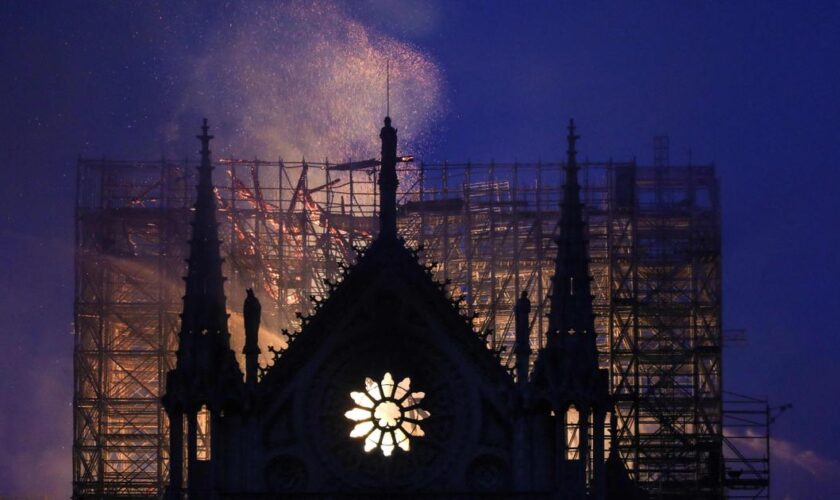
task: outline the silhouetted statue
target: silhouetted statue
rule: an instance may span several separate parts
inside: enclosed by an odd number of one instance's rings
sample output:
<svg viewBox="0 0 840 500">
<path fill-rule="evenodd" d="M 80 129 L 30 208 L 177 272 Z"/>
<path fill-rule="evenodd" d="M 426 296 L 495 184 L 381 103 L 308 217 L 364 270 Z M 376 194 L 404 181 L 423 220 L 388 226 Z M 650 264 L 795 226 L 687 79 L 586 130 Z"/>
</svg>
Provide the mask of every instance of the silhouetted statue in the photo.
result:
<svg viewBox="0 0 840 500">
<path fill-rule="evenodd" d="M 246 381 L 248 385 L 256 385 L 257 379 L 258 357 L 260 353 L 258 342 L 258 335 L 261 318 L 261 304 L 254 294 L 253 289 L 250 288 L 246 290 L 247 296 L 244 302 L 243 311 L 245 330 L 245 345 L 243 351 L 246 357 Z"/>
<path fill-rule="evenodd" d="M 528 379 L 529 361 L 531 353 L 529 323 L 529 317 L 531 310 L 531 304 L 526 291 L 522 291 L 520 297 L 515 306 L 515 338 L 516 370 L 517 382 L 522 388 L 527 383 Z"/>
<path fill-rule="evenodd" d="M 253 289 L 251 287 L 245 291 L 247 295 L 244 304 L 243 311 L 246 331 L 252 331 L 256 332 L 259 328 L 261 319 L 261 304 L 254 294 Z"/>
<path fill-rule="evenodd" d="M 528 327 L 528 318 L 531 311 L 531 305 L 527 291 L 522 291 L 520 297 L 517 302 L 515 308 L 517 332 L 521 330 L 527 331 Z"/>
</svg>

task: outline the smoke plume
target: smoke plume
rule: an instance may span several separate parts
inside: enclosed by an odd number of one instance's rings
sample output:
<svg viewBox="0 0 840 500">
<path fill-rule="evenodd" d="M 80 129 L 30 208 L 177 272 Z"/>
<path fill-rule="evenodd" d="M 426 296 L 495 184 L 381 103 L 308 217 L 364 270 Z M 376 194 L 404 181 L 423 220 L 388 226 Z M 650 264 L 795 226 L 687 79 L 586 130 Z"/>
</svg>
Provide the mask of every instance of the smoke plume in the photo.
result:
<svg viewBox="0 0 840 500">
<path fill-rule="evenodd" d="M 187 74 L 181 100 L 167 130 L 176 137 L 189 116 L 204 114 L 215 118 L 216 150 L 222 154 L 296 161 L 305 156 L 310 161 L 357 159 L 378 156 L 378 129 L 386 112 L 386 63 L 390 64 L 390 111 L 400 131 L 401 150 L 417 153 L 429 144 L 431 128 L 443 113 L 443 80 L 439 67 L 422 51 L 404 42 L 373 32 L 334 3 L 319 1 L 263 4 L 241 4 L 225 16 L 223 28 L 207 35 L 200 47 L 181 61 Z"/>
</svg>

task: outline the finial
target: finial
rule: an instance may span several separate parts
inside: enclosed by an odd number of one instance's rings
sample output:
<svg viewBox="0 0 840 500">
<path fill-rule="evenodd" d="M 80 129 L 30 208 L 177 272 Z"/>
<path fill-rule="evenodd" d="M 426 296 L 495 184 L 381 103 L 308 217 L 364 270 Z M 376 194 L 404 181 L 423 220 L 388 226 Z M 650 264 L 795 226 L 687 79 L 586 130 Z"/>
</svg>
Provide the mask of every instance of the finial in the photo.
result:
<svg viewBox="0 0 840 500">
<path fill-rule="evenodd" d="M 204 145 L 208 144 L 210 139 L 213 139 L 214 136 L 208 134 L 209 130 L 209 127 L 207 118 L 204 118 L 201 126 L 202 134 L 195 137 L 201 140 Z"/>
<path fill-rule="evenodd" d="M 575 147 L 576 141 L 581 137 L 575 134 L 575 126 L 573 118 L 569 120 L 568 130 L 568 134 L 567 138 L 569 148 L 568 153 L 573 156 L 576 152 Z"/>
<path fill-rule="evenodd" d="M 390 61 L 386 58 L 386 120 L 389 121 L 391 120 L 388 117 L 390 117 Z"/>
</svg>

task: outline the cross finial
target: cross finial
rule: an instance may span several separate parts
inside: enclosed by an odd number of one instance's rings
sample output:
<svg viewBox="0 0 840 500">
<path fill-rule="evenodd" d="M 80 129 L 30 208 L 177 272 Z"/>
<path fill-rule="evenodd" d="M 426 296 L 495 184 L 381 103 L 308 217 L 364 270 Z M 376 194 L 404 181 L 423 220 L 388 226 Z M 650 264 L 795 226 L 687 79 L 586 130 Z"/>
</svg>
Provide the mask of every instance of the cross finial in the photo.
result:
<svg viewBox="0 0 840 500">
<path fill-rule="evenodd" d="M 195 137 L 201 141 L 201 149 L 200 151 L 202 159 L 202 168 L 212 168 L 210 161 L 210 153 L 209 146 L 210 140 L 214 138 L 214 136 L 208 134 L 209 130 L 208 120 L 204 117 L 201 128 L 202 134 Z"/>
<path fill-rule="evenodd" d="M 214 136 L 208 134 L 209 130 L 209 127 L 207 118 L 203 118 L 201 129 L 202 134 L 195 137 L 202 141 L 202 144 L 205 145 L 209 144 L 209 142 Z"/>
<path fill-rule="evenodd" d="M 567 138 L 568 144 L 568 154 L 571 160 L 573 159 L 576 153 L 575 146 L 577 140 L 581 137 L 575 134 L 575 128 L 574 119 L 570 119 L 568 127 L 568 134 Z"/>
</svg>

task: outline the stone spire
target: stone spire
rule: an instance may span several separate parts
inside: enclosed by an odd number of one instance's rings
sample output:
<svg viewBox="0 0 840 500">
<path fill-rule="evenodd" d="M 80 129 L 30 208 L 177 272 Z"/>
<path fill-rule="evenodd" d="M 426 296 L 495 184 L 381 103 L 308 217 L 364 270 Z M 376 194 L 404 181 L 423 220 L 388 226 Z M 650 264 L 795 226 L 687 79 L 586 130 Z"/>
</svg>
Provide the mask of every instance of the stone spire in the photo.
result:
<svg viewBox="0 0 840 500">
<path fill-rule="evenodd" d="M 570 120 L 567 139 L 568 145 L 565 172 L 564 196 L 561 206 L 561 216 L 559 236 L 556 242 L 558 246 L 550 305 L 548 345 L 569 344 L 565 339 L 572 337 L 580 337 L 577 341 L 571 343 L 584 350 L 587 358 L 597 366 L 596 338 L 594 328 L 594 320 L 588 263 L 588 245 L 579 185 L 576 143 L 579 137 L 575 132 L 574 120 Z"/>
<path fill-rule="evenodd" d="M 224 407 L 239 399 L 242 376 L 230 345 L 224 290 L 224 281 L 216 215 L 216 201 L 212 178 L 213 166 L 210 157 L 208 125 L 204 118 L 201 135 L 196 137 L 201 141 L 201 159 L 193 219 L 184 296 L 176 367 L 167 373 L 167 389 L 162 401 L 168 415 L 170 426 L 170 482 L 166 498 L 182 498 L 185 491 L 192 497 L 204 497 L 202 488 L 212 487 L 214 477 L 205 473 L 212 468 L 200 468 L 198 456 L 199 411 L 204 407 L 209 413 L 201 418 L 214 429 Z M 205 438 L 217 442 L 222 431 L 210 430 Z"/>
<path fill-rule="evenodd" d="M 379 209 L 380 229 L 379 240 L 395 240 L 397 235 L 396 228 L 396 195 L 398 183 L 396 170 L 397 156 L 397 130 L 391 126 L 391 118 L 387 115 L 384 120 L 384 125 L 380 132 L 381 144 L 381 169 L 378 183 L 380 188 L 380 205 Z"/>
<path fill-rule="evenodd" d="M 199 175 L 192 227 L 192 236 L 189 242 L 190 248 L 187 274 L 184 278 L 186 286 L 181 317 L 180 343 L 178 353 L 179 363 L 192 364 L 197 335 L 207 335 L 214 340 L 213 344 L 229 347 L 229 335 L 227 327 L 226 301 L 224 293 L 224 278 L 222 274 L 222 262 L 216 217 L 216 199 L 212 179 L 213 166 L 210 157 L 209 141 L 214 137 L 208 134 L 207 120 L 203 119 L 202 134 L 196 137 L 201 141 L 201 161 L 198 171 Z"/>
</svg>

